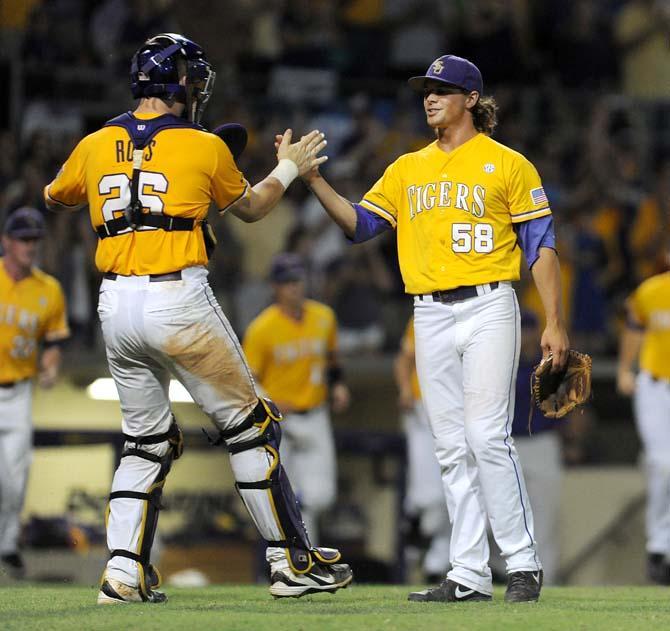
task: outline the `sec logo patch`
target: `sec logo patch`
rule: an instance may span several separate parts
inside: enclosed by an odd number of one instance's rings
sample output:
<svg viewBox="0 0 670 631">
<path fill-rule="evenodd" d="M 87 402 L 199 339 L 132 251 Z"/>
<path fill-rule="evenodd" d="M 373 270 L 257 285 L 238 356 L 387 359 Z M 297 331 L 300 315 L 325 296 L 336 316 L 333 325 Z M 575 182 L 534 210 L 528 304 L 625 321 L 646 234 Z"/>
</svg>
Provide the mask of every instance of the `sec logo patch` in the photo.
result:
<svg viewBox="0 0 670 631">
<path fill-rule="evenodd" d="M 483 170 L 487 173 L 493 173 L 495 170 L 495 166 L 491 163 L 486 163 L 483 168 Z"/>
</svg>

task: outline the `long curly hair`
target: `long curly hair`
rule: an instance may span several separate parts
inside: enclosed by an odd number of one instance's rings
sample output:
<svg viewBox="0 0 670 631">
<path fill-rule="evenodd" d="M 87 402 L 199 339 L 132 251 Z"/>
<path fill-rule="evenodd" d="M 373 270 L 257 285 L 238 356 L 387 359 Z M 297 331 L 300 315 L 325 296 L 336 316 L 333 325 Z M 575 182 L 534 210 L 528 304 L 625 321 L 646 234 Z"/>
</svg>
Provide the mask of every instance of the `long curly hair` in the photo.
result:
<svg viewBox="0 0 670 631">
<path fill-rule="evenodd" d="M 498 106 L 494 98 L 489 95 L 484 97 L 480 97 L 474 107 L 470 111 L 472 115 L 474 127 L 480 132 L 485 134 L 491 136 L 498 122 L 497 114 L 498 110 Z"/>
</svg>

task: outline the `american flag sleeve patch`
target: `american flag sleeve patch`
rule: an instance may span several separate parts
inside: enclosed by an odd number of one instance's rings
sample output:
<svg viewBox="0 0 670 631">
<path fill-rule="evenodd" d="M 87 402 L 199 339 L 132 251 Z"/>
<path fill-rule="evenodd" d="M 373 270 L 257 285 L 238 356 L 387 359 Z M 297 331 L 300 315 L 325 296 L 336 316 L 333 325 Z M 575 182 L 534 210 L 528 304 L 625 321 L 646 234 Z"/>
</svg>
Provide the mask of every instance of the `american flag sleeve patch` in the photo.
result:
<svg viewBox="0 0 670 631">
<path fill-rule="evenodd" d="M 530 194 L 533 205 L 545 204 L 549 202 L 543 187 L 539 187 L 530 190 Z"/>
</svg>

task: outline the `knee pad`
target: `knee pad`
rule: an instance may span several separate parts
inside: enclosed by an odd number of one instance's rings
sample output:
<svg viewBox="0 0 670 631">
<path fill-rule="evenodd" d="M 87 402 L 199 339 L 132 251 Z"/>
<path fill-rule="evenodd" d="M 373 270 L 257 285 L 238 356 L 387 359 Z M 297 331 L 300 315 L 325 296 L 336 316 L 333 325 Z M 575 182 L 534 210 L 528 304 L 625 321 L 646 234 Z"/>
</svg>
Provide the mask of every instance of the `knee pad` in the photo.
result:
<svg viewBox="0 0 670 631">
<path fill-rule="evenodd" d="M 340 557 L 339 552 L 322 549 L 312 548 L 292 487 L 280 461 L 279 448 L 281 437 L 280 423 L 282 416 L 275 404 L 270 399 L 259 399 L 258 404 L 246 419 L 236 427 L 221 433 L 215 444 L 224 444 L 230 453 L 231 465 L 236 481 L 236 488 L 261 535 L 270 547 L 283 548 L 290 566 L 295 573 L 304 573 L 310 570 L 314 562 L 335 563 Z"/>
<path fill-rule="evenodd" d="M 135 445 L 123 450 L 121 458 L 135 456 L 154 463 L 156 474 L 152 483 L 146 492 L 123 490 L 112 492 L 109 497 L 110 503 L 109 512 L 113 499 L 133 499 L 145 503 L 137 548 L 136 551 L 117 549 L 111 551 L 110 557 L 119 556 L 129 558 L 137 563 L 139 575 L 139 591 L 144 601 L 149 598 L 151 590 L 160 586 L 162 580 L 159 572 L 150 562 L 151 549 L 153 544 L 160 510 L 163 487 L 173 461 L 179 458 L 183 452 L 183 435 L 173 416 L 173 421 L 167 433 L 139 437 L 124 434 L 125 441 Z M 147 445 L 155 445 L 168 442 L 168 450 L 162 457 L 143 449 Z"/>
</svg>

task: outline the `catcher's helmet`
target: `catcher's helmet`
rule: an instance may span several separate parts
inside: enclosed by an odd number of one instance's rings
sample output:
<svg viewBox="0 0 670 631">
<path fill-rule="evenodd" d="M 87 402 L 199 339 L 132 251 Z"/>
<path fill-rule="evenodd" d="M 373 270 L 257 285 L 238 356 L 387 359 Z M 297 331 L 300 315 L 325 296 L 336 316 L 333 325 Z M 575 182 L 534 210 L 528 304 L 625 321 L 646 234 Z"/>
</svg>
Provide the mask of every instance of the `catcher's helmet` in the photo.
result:
<svg viewBox="0 0 670 631">
<path fill-rule="evenodd" d="M 186 105 L 184 117 L 198 124 L 211 94 L 216 74 L 207 60 L 201 47 L 191 40 L 181 35 L 172 33 L 163 33 L 148 39 L 133 56 L 131 64 L 131 90 L 134 98 L 157 97 L 174 100 Z"/>
</svg>

